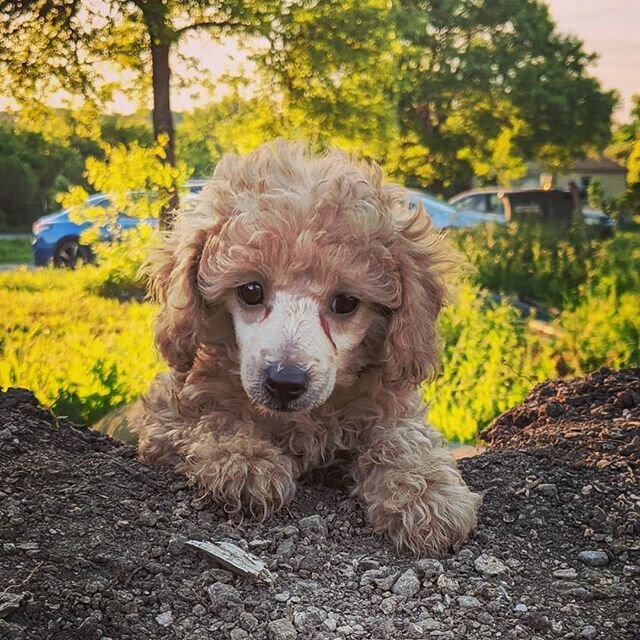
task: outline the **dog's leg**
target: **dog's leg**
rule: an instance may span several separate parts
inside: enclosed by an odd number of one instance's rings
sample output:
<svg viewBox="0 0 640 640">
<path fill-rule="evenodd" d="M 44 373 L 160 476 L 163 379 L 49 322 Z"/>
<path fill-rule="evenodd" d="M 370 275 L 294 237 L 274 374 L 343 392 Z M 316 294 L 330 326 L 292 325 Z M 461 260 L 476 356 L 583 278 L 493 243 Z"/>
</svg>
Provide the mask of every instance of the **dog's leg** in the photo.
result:
<svg viewBox="0 0 640 640">
<path fill-rule="evenodd" d="M 365 503 L 369 519 L 375 531 L 387 533 L 398 548 L 407 548 L 416 554 L 443 554 L 452 546 L 464 542 L 476 522 L 476 514 L 481 498 L 470 491 L 462 479 L 450 454 L 446 449 L 436 446 L 439 435 L 419 421 L 408 420 L 378 427 L 370 433 L 358 458 L 355 469 L 356 491 Z"/>
<path fill-rule="evenodd" d="M 177 468 L 187 475 L 191 481 L 200 486 L 216 501 L 224 505 L 227 512 L 234 513 L 246 507 L 253 515 L 266 517 L 289 502 L 295 494 L 298 471 L 293 459 L 269 442 L 244 433 L 235 433 L 227 436 L 206 435 L 184 442 L 183 459 Z"/>
</svg>

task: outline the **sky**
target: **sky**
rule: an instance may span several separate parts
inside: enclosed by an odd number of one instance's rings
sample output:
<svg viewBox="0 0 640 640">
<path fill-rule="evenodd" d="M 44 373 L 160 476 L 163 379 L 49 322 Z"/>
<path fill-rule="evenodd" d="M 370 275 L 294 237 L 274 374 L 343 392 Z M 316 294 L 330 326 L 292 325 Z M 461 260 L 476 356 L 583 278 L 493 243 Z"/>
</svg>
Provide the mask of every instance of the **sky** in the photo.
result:
<svg viewBox="0 0 640 640">
<path fill-rule="evenodd" d="M 631 96 L 635 93 L 640 95 L 640 0 L 546 0 L 559 32 L 578 36 L 584 43 L 587 51 L 599 54 L 599 59 L 593 68 L 593 74 L 600 79 L 604 88 L 617 90 L 622 98 L 622 105 L 616 114 L 616 120 L 625 121 L 630 116 Z"/>
</svg>

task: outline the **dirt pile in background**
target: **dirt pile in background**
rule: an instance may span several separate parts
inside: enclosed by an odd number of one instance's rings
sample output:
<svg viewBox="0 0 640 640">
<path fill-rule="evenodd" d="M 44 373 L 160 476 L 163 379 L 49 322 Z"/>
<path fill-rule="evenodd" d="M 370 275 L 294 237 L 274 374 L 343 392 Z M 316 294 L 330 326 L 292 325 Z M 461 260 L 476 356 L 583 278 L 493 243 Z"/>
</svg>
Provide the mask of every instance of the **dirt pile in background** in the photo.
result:
<svg viewBox="0 0 640 640">
<path fill-rule="evenodd" d="M 638 448 L 640 440 L 640 370 L 615 373 L 602 371 L 582 380 L 548 382 L 536 388 L 523 404 L 501 416 L 486 437 L 493 450 L 460 463 L 466 481 L 485 496 L 477 533 L 459 552 L 440 560 L 399 556 L 385 540 L 369 532 L 360 505 L 342 488 L 302 485 L 292 506 L 265 523 L 229 521 L 222 511 L 198 499 L 198 493 L 168 469 L 146 467 L 136 462 L 134 450 L 62 420 L 58 422 L 38 407 L 30 393 L 13 390 L 0 396 L 0 638 L 65 640 L 80 639 L 142 640 L 150 638 L 261 640 L 356 638 L 522 639 L 583 638 L 631 639 L 640 637 L 640 493 Z M 273 584 L 238 576 L 218 567 L 200 551 L 184 544 L 187 539 L 233 542 L 265 560 L 274 578 Z"/>
</svg>

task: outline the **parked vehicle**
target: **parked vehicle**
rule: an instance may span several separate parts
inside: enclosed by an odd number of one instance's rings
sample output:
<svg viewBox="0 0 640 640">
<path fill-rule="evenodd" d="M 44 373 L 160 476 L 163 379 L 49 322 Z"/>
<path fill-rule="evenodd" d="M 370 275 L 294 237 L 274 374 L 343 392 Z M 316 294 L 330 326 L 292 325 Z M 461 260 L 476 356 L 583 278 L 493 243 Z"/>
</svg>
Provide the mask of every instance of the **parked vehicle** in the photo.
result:
<svg viewBox="0 0 640 640">
<path fill-rule="evenodd" d="M 431 217 L 435 228 L 462 227 L 474 226 L 489 221 L 488 217 L 474 210 L 458 209 L 445 201 L 430 194 L 413 189 L 410 193 L 410 206 L 415 207 L 416 203 L 420 201 Z"/>
<path fill-rule="evenodd" d="M 544 221 L 570 221 L 573 203 L 569 192 L 554 189 L 550 190 L 536 189 L 501 189 L 496 187 L 466 191 L 455 196 L 449 200 L 449 204 L 462 211 L 474 210 L 487 221 L 502 223 L 508 220 L 520 217 L 536 217 Z M 611 236 L 617 227 L 616 221 L 602 211 L 588 207 L 582 207 L 585 224 L 596 228 L 603 237 Z"/>
<path fill-rule="evenodd" d="M 32 227 L 33 238 L 32 245 L 35 266 L 44 266 L 52 262 L 55 267 L 68 268 L 75 268 L 79 262 L 90 263 L 94 257 L 90 246 L 81 244 L 80 237 L 83 232 L 94 226 L 94 222 L 88 220 L 81 223 L 75 222 L 70 219 L 71 209 L 67 208 L 58 212 L 44 216 L 35 221 Z M 117 215 L 117 225 L 120 230 L 125 231 L 142 224 L 157 225 L 157 220 L 153 218 L 143 219 L 127 215 L 125 211 Z M 92 207 L 100 207 L 106 209 L 112 205 L 108 194 L 98 193 L 89 197 L 83 206 L 87 208 Z M 206 184 L 206 180 L 190 180 L 185 183 L 186 198 L 194 198 Z M 99 228 L 100 241 L 108 241 L 112 239 L 112 232 L 106 225 Z"/>
</svg>

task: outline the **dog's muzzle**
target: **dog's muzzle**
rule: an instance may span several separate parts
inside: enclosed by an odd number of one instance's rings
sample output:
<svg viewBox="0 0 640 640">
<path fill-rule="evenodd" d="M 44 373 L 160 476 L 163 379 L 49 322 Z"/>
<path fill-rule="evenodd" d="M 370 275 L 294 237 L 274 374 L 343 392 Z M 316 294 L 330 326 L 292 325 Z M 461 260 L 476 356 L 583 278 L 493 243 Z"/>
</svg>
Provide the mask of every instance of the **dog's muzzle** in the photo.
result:
<svg viewBox="0 0 640 640">
<path fill-rule="evenodd" d="M 266 370 L 265 375 L 264 388 L 267 394 L 272 401 L 274 406 L 281 410 L 288 410 L 293 402 L 303 396 L 308 389 L 309 379 L 307 372 L 299 367 L 280 363 L 276 363 L 269 366 Z"/>
</svg>

